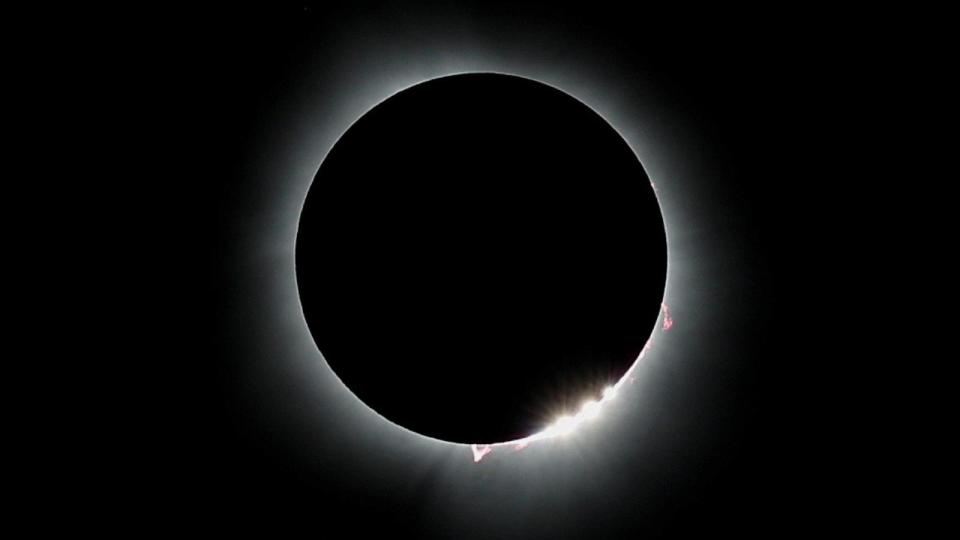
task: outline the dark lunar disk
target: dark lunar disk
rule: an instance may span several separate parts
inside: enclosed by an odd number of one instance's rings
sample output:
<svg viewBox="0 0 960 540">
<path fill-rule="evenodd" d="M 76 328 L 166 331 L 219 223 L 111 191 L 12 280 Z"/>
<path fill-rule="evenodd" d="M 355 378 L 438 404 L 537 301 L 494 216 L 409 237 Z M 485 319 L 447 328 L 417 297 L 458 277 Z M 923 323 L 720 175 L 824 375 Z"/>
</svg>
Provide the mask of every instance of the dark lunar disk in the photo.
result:
<svg viewBox="0 0 960 540">
<path fill-rule="evenodd" d="M 525 437 L 547 426 L 557 415 L 575 412 L 584 400 L 599 397 L 604 387 L 617 382 L 638 357 L 657 321 L 665 285 L 667 257 L 663 219 L 648 177 L 628 145 L 604 119 L 572 97 L 552 87 L 523 78 L 492 74 L 465 74 L 428 81 L 398 93 L 362 116 L 340 139 L 325 158 L 310 189 L 301 215 L 296 249 L 297 279 L 304 314 L 317 346 L 333 370 L 360 399 L 389 420 L 424 435 L 455 442 L 494 443 Z"/>
</svg>

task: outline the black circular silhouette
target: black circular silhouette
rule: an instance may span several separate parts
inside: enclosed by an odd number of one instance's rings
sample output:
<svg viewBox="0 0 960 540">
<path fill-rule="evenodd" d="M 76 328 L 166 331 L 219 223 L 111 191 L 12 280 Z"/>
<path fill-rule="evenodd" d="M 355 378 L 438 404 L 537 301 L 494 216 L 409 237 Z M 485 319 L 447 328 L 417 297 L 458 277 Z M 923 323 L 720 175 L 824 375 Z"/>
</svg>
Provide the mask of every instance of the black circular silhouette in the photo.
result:
<svg viewBox="0 0 960 540">
<path fill-rule="evenodd" d="M 331 368 L 360 399 L 389 420 L 421 434 L 448 441 L 471 443 L 505 442 L 531 435 L 620 379 L 638 357 L 658 318 L 666 280 L 666 239 L 662 215 L 648 177 L 630 147 L 606 121 L 582 103 L 555 88 L 525 78 L 496 74 L 465 74 L 430 80 L 398 93 L 369 111 L 347 130 L 325 158 L 308 193 L 300 219 L 296 250 L 296 274 L 302 306 L 312 337 Z"/>
</svg>

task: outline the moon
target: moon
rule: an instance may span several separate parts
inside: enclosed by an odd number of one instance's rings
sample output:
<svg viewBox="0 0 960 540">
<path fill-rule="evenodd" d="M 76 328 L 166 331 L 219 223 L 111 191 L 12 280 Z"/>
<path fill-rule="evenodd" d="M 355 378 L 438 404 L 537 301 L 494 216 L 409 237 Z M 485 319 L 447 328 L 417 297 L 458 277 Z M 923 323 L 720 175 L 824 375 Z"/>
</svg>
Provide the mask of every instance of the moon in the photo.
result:
<svg viewBox="0 0 960 540">
<path fill-rule="evenodd" d="M 358 398 L 389 421 L 426 436 L 450 442 L 491 444 L 525 438 L 545 428 L 554 418 L 575 412 L 583 403 L 601 399 L 604 389 L 616 384 L 637 360 L 657 322 L 664 296 L 668 256 L 664 218 L 645 168 L 623 138 L 604 118 L 572 96 L 541 82 L 507 74 L 469 73 L 433 79 L 400 91 L 363 114 L 339 139 L 323 161 L 311 185 L 300 216 L 296 242 L 296 279 L 302 311 L 317 347 L 336 375 Z"/>
</svg>

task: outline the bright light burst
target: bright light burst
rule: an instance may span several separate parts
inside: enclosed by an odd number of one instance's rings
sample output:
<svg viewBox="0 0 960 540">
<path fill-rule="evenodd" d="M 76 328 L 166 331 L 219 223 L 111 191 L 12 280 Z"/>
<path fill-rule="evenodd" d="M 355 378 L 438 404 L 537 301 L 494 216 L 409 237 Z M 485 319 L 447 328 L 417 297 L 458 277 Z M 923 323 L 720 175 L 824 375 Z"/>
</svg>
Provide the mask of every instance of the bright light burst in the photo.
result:
<svg viewBox="0 0 960 540">
<path fill-rule="evenodd" d="M 602 397 L 599 401 L 589 400 L 583 402 L 579 411 L 574 414 L 565 414 L 558 417 L 553 423 L 543 430 L 526 438 L 505 443 L 487 444 L 471 444 L 474 462 L 478 463 L 498 446 L 508 446 L 518 450 L 524 449 L 532 442 L 549 438 L 567 436 L 571 434 L 580 426 L 586 422 L 597 419 L 604 404 L 612 400 L 616 397 L 619 386 L 625 382 L 632 382 L 633 376 L 624 376 L 616 385 L 608 386 L 602 391 Z M 663 316 L 662 331 L 667 332 L 673 327 L 674 321 L 667 304 L 663 302 L 662 307 Z M 652 344 L 653 336 L 645 345 L 637 360 L 643 359 Z"/>
<path fill-rule="evenodd" d="M 557 436 L 563 436 L 568 435 L 585 422 L 598 418 L 601 410 L 602 404 L 615 397 L 616 392 L 614 386 L 609 386 L 603 390 L 603 398 L 599 401 L 589 400 L 583 403 L 580 410 L 576 413 L 571 415 L 569 414 L 560 416 L 554 423 L 541 432 L 531 437 L 534 439 Z"/>
<path fill-rule="evenodd" d="M 595 419 L 599 416 L 600 408 L 599 403 L 592 400 L 588 400 L 582 405 L 580 413 L 586 420 L 591 420 Z"/>
</svg>

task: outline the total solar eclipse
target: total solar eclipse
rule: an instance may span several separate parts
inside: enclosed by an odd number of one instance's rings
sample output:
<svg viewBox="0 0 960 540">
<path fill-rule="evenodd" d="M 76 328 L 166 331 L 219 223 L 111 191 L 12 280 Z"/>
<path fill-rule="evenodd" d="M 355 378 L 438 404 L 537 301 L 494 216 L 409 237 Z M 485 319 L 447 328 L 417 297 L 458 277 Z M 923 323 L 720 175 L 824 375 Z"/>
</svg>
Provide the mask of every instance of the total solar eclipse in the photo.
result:
<svg viewBox="0 0 960 540">
<path fill-rule="evenodd" d="M 559 414 L 575 411 L 585 400 L 600 399 L 604 389 L 616 384 L 636 361 L 650 337 L 660 313 L 667 271 L 667 246 L 663 217 L 649 178 L 631 148 L 606 120 L 574 97 L 544 83 L 506 74 L 471 73 L 432 79 L 399 92 L 368 111 L 343 134 L 324 159 L 309 190 L 300 218 L 296 244 L 296 275 L 302 309 L 314 341 L 332 370 L 359 399 L 390 421 L 421 434 L 445 441 L 488 444 L 523 439 L 543 429 Z"/>
</svg>

